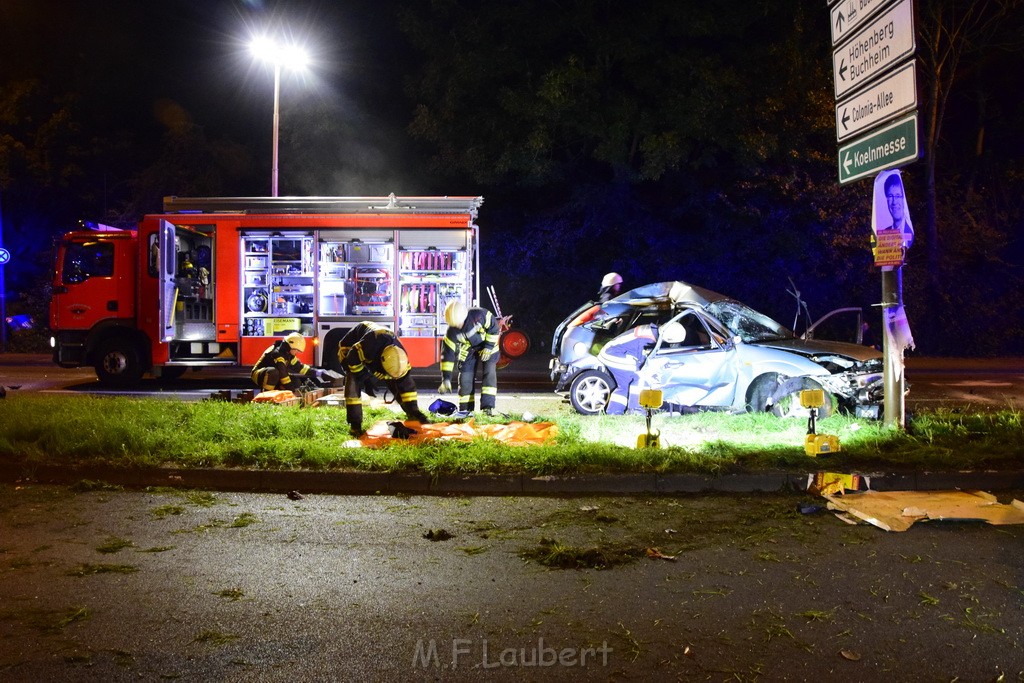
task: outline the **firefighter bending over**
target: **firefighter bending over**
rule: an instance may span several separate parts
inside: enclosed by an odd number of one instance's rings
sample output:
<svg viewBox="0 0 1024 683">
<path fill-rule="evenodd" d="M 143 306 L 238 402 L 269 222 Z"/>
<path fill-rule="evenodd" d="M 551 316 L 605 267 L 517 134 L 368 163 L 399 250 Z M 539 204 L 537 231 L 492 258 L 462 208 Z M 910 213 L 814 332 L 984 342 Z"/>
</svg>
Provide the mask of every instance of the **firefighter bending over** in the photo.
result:
<svg viewBox="0 0 1024 683">
<path fill-rule="evenodd" d="M 419 409 L 416 385 L 409 372 L 410 365 L 405 349 L 392 331 L 378 324 L 364 321 L 348 331 L 339 343 L 338 356 L 346 374 L 345 389 L 346 416 L 352 433 L 357 436 L 362 435 L 363 408 L 361 393 L 364 388 L 371 396 L 375 395 L 372 384 L 376 380 L 382 381 L 398 400 L 409 419 L 429 424 L 427 416 Z"/>
<path fill-rule="evenodd" d="M 306 345 L 305 338 L 297 332 L 293 332 L 272 345 L 264 352 L 251 371 L 251 379 L 261 391 L 280 390 L 292 390 L 295 386 L 292 382 L 291 375 L 320 377 L 322 371 L 301 362 L 295 354 L 304 352 Z"/>
<path fill-rule="evenodd" d="M 607 343 L 599 352 L 598 357 L 612 375 L 615 385 L 605 410 L 606 414 L 619 415 L 642 410 L 639 401 L 641 390 L 650 387 L 643 386 L 639 374 L 659 336 L 664 345 L 677 345 L 683 343 L 686 335 L 685 330 L 679 322 L 670 322 L 659 330 L 658 325 L 650 324 L 638 326 Z"/>
<path fill-rule="evenodd" d="M 459 387 L 459 411 L 470 412 L 474 410 L 474 381 L 476 366 L 478 359 L 482 367 L 481 407 L 486 415 L 492 414 L 496 405 L 497 385 L 497 364 L 500 356 L 498 347 L 500 332 L 500 321 L 488 310 L 481 308 L 468 308 L 460 301 L 451 301 L 445 308 L 445 318 L 448 328 L 442 343 L 440 368 L 442 381 L 438 392 L 442 394 L 452 393 L 451 378 L 457 360 L 460 364 Z"/>
</svg>

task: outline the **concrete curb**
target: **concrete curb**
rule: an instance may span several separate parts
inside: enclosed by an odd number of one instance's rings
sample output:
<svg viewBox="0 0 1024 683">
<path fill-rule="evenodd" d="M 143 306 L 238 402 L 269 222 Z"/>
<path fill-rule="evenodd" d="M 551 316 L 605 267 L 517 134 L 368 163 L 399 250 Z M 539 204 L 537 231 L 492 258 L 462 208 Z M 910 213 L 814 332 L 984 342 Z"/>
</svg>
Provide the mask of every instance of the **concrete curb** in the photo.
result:
<svg viewBox="0 0 1024 683">
<path fill-rule="evenodd" d="M 200 468 L 145 468 L 131 469 L 102 466 L 67 466 L 0 463 L 0 482 L 74 485 L 84 479 L 135 488 L 162 486 L 215 490 L 282 493 L 290 491 L 342 495 L 471 495 L 504 496 L 645 495 L 717 492 L 721 493 L 796 492 L 806 490 L 809 473 L 758 471 L 715 476 L 697 474 L 619 473 L 538 476 L 526 474 L 492 475 L 443 475 L 435 477 L 426 474 L 341 471 L 288 471 Z M 1024 471 L 967 471 L 963 472 L 928 472 L 860 473 L 870 479 L 870 488 L 881 491 L 954 489 L 996 491 L 1024 489 Z"/>
</svg>

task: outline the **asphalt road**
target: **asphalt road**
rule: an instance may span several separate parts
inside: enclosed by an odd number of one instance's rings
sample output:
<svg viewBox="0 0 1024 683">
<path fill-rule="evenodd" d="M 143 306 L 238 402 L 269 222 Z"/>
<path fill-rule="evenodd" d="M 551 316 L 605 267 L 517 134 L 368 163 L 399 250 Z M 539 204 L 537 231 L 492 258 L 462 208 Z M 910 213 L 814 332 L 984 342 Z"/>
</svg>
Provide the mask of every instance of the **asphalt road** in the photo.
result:
<svg viewBox="0 0 1024 683">
<path fill-rule="evenodd" d="M 65 487 L 0 485 L 0 678 L 6 681 L 68 680 L 373 681 L 413 680 L 468 681 L 570 680 L 1007 681 L 1024 679 L 1024 527 L 944 522 L 919 523 L 904 533 L 888 533 L 872 526 L 849 526 L 828 512 L 798 514 L 796 503 L 817 500 L 806 495 L 556 498 L 338 497 L 173 491 L 77 493 Z M 582 568 L 551 568 L 538 561 L 545 556 L 581 562 Z M 594 556 L 624 564 L 594 569 Z M 648 556 L 655 548 L 673 560 Z"/>
</svg>

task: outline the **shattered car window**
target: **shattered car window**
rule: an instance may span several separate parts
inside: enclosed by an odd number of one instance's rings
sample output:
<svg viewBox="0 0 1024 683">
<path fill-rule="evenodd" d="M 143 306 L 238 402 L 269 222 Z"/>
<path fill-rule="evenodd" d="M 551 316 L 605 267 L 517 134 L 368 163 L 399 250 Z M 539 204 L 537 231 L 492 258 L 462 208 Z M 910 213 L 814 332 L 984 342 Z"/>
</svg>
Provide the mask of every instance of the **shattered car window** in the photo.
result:
<svg viewBox="0 0 1024 683">
<path fill-rule="evenodd" d="M 774 320 L 736 301 L 725 300 L 710 303 L 706 309 L 733 333 L 741 338 L 745 342 L 752 342 L 792 338 L 794 334 Z"/>
</svg>

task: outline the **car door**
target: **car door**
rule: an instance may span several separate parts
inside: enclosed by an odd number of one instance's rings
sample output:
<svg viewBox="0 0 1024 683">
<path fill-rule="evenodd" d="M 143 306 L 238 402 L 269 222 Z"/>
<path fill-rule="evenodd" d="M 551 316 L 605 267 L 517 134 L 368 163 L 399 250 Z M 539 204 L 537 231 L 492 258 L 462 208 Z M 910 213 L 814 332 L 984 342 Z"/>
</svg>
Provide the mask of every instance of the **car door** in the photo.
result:
<svg viewBox="0 0 1024 683">
<path fill-rule="evenodd" d="M 833 341 L 840 341 L 857 344 L 865 344 L 865 332 L 870 330 L 865 324 L 863 309 L 859 307 L 844 307 L 829 312 L 810 325 L 800 337 L 804 339 L 821 339 Z"/>
<path fill-rule="evenodd" d="M 161 219 L 158 241 L 157 263 L 160 283 L 159 294 L 161 337 L 161 341 L 170 341 L 174 339 L 175 327 L 175 318 L 178 295 L 176 283 L 177 271 L 177 256 L 175 242 L 175 225 Z"/>
<path fill-rule="evenodd" d="M 738 375 L 735 345 L 730 341 L 728 332 L 696 309 L 689 308 L 671 319 L 681 323 L 686 331 L 686 338 L 682 343 L 674 345 L 665 344 L 660 337 L 639 373 L 642 386 L 662 389 L 664 403 L 685 406 L 698 406 L 715 407 L 732 405 L 736 387 Z"/>
</svg>

